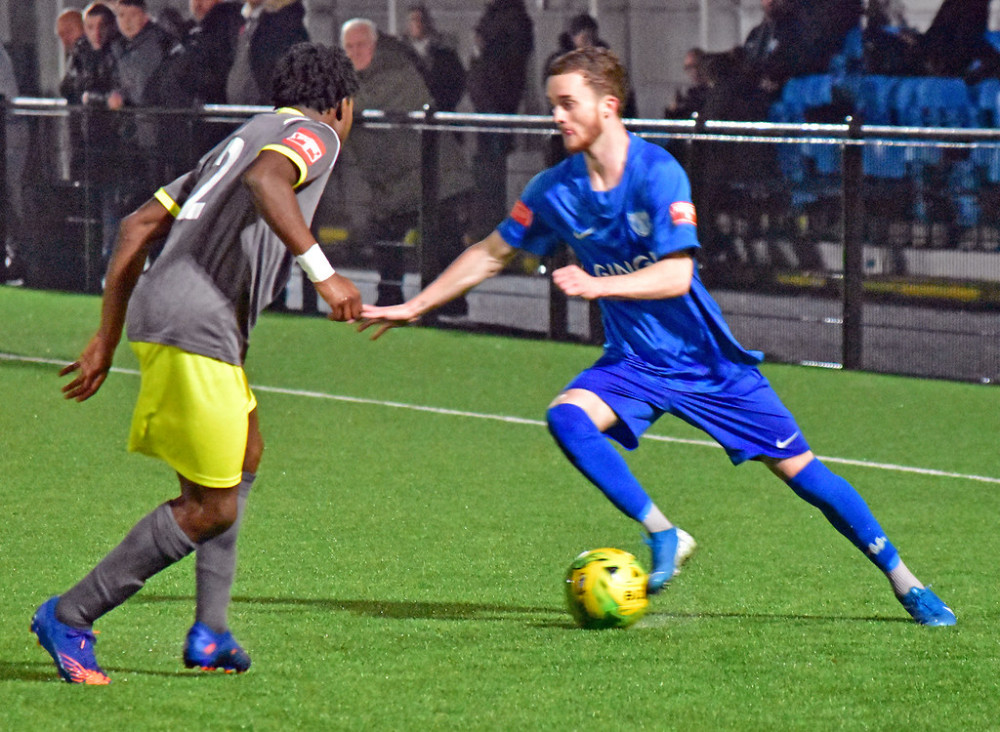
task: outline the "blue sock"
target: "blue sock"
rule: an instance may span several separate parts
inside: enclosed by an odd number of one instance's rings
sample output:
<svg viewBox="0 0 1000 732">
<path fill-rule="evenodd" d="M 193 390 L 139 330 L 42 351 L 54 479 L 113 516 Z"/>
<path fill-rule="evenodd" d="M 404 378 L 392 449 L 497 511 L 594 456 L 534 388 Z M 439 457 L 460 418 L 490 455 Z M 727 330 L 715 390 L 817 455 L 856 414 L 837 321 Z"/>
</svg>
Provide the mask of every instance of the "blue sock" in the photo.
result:
<svg viewBox="0 0 1000 732">
<path fill-rule="evenodd" d="M 579 470 L 610 499 L 615 506 L 629 517 L 640 522 L 645 518 L 653 504 L 648 495 L 631 473 L 624 459 L 597 427 L 583 409 L 573 404 L 564 403 L 550 408 L 546 414 L 550 432 L 569 460 Z"/>
<path fill-rule="evenodd" d="M 881 527 L 864 500 L 846 480 L 831 471 L 816 458 L 787 483 L 797 495 L 819 509 L 835 528 L 863 552 L 877 566 L 884 572 L 892 571 L 899 562 L 897 550 L 888 540 Z"/>
</svg>

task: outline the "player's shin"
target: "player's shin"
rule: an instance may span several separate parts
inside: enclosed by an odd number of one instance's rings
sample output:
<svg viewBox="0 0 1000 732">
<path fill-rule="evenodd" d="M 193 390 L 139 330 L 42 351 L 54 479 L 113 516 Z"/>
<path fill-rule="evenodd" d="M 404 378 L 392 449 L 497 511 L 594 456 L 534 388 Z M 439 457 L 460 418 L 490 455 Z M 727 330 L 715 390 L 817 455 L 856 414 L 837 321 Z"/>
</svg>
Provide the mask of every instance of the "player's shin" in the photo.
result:
<svg viewBox="0 0 1000 732">
<path fill-rule="evenodd" d="M 650 511 L 651 499 L 632 474 L 623 458 L 609 441 L 600 431 L 583 409 L 571 403 L 561 403 L 549 409 L 547 413 L 548 427 L 556 442 L 573 465 L 606 495 L 616 507 L 632 519 L 641 522 Z"/>
<path fill-rule="evenodd" d="M 247 499 L 255 478 L 255 473 L 244 472 L 238 489 L 236 521 L 225 532 L 198 545 L 196 553 L 196 621 L 202 623 L 216 633 L 225 633 L 228 629 L 227 614 L 235 572 L 237 553 L 237 539 Z"/>
<path fill-rule="evenodd" d="M 886 535 L 863 498 L 846 480 L 831 471 L 817 459 L 813 459 L 794 477 L 786 482 L 797 495 L 819 509 L 834 527 L 864 553 L 880 569 L 887 574 L 893 571 L 899 564 L 898 552 Z"/>
<path fill-rule="evenodd" d="M 73 627 L 89 629 L 96 619 L 122 603 L 140 589 L 148 578 L 181 559 L 195 549 L 195 545 L 180 528 L 175 519 L 169 502 L 159 506 L 137 523 L 117 547 L 102 559 L 87 576 L 60 597 L 56 610 L 56 616 L 59 621 Z"/>
</svg>

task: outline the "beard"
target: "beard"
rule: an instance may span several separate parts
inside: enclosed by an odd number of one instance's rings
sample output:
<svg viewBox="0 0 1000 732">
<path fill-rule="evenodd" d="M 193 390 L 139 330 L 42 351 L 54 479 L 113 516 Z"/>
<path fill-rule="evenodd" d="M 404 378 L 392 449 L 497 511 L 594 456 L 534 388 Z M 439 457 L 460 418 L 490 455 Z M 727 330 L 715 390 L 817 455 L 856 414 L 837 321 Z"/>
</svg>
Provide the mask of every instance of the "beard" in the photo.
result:
<svg viewBox="0 0 1000 732">
<path fill-rule="evenodd" d="M 563 141 L 567 154 L 574 154 L 588 149 L 603 131 L 603 127 L 600 116 L 595 114 L 592 119 L 576 121 L 570 127 L 574 133 L 569 136 L 563 135 Z"/>
</svg>

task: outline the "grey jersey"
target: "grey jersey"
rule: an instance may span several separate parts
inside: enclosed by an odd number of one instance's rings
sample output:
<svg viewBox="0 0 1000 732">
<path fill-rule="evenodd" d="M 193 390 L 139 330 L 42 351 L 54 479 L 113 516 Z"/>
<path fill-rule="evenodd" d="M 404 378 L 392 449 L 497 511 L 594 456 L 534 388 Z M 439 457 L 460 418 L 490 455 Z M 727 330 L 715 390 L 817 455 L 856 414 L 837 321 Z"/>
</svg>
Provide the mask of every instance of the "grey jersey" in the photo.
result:
<svg viewBox="0 0 1000 732">
<path fill-rule="evenodd" d="M 249 335 L 261 311 L 282 293 L 290 274 L 292 255 L 257 212 L 250 192 L 240 178 L 262 150 L 275 150 L 287 156 L 300 171 L 295 197 L 306 221 L 310 223 L 340 150 L 340 141 L 332 128 L 288 108 L 256 116 L 205 155 L 196 168 L 157 191 L 156 198 L 176 217 L 160 253 L 140 279 L 129 302 L 126 321 L 128 340 L 164 344 L 241 366 L 246 355 Z"/>
</svg>

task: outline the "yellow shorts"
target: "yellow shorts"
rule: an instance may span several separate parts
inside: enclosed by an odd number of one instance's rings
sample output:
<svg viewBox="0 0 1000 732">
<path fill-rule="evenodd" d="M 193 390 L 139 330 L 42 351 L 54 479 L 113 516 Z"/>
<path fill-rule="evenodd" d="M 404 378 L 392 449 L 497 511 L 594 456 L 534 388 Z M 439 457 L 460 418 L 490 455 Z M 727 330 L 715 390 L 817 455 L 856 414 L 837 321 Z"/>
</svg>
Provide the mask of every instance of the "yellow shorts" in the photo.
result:
<svg viewBox="0 0 1000 732">
<path fill-rule="evenodd" d="M 138 342 L 130 344 L 140 361 L 141 384 L 130 431 L 128 449 L 162 459 L 185 478 L 199 485 L 216 488 L 228 488 L 240 483 L 248 433 L 248 415 L 257 405 L 241 367 L 165 345 Z"/>
</svg>

